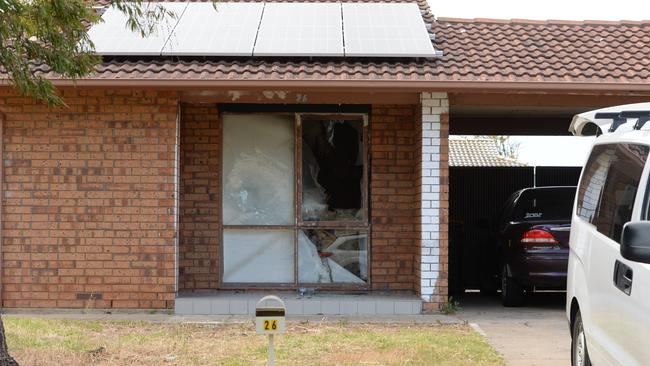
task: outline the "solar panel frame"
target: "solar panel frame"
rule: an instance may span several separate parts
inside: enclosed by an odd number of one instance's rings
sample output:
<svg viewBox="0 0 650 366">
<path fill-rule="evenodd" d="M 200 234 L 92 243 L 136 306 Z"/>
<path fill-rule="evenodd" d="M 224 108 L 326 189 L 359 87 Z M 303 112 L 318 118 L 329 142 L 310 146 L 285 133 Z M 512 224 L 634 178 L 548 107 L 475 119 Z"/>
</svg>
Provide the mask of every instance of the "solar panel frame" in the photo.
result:
<svg viewBox="0 0 650 366">
<path fill-rule="evenodd" d="M 433 57 L 438 55 L 434 48 L 419 8 L 416 3 L 342 3 L 345 50 L 345 57 Z"/>
<path fill-rule="evenodd" d="M 99 55 L 113 55 L 118 56 L 122 55 L 131 56 L 159 56 L 164 45 L 178 22 L 182 17 L 185 9 L 189 3 L 166 3 L 144 2 L 142 7 L 157 6 L 159 5 L 176 14 L 176 18 L 167 17 L 164 23 L 155 28 L 147 37 L 143 37 L 137 32 L 130 30 L 127 26 L 128 17 L 123 13 L 114 7 L 107 8 L 102 16 L 103 22 L 93 25 L 88 32 L 90 40 L 93 42 L 95 53 Z"/>
<path fill-rule="evenodd" d="M 315 57 L 319 56 L 336 57 L 344 57 L 342 16 L 340 3 L 271 3 L 265 3 L 264 13 L 260 25 L 257 39 L 253 53 L 254 56 L 300 56 Z"/>
<path fill-rule="evenodd" d="M 190 3 L 162 50 L 162 56 L 252 56 L 258 28 L 262 15 L 264 3 L 236 3 L 220 2 L 216 3 L 216 9 L 210 1 L 205 3 Z"/>
</svg>

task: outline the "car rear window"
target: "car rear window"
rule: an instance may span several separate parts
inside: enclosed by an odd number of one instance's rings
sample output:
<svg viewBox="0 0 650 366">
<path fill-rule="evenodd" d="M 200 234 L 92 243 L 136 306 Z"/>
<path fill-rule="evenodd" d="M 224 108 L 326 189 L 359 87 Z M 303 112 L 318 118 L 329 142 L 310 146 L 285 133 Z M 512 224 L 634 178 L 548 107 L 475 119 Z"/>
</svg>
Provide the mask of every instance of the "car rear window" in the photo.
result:
<svg viewBox="0 0 650 366">
<path fill-rule="evenodd" d="M 560 189 L 549 189 L 529 190 L 524 192 L 517 202 L 514 217 L 515 221 L 545 221 L 570 220 L 576 189 L 566 188 Z"/>
</svg>

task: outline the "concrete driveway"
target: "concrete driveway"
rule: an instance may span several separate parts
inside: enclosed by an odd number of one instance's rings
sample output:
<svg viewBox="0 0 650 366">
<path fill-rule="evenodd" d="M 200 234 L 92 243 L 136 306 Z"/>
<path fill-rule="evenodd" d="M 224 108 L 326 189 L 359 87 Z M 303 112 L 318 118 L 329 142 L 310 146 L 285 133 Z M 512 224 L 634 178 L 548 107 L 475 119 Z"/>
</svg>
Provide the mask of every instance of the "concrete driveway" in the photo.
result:
<svg viewBox="0 0 650 366">
<path fill-rule="evenodd" d="M 477 324 L 484 333 L 491 345 L 504 356 L 508 365 L 533 365 L 537 366 L 556 365 L 562 366 L 570 365 L 570 336 L 564 310 L 565 298 L 565 293 L 557 293 L 548 292 L 534 294 L 528 298 L 526 306 L 519 308 L 506 308 L 501 305 L 499 295 L 489 296 L 483 296 L 477 293 L 468 293 L 459 299 L 462 310 L 456 315 L 462 319 Z"/>
</svg>

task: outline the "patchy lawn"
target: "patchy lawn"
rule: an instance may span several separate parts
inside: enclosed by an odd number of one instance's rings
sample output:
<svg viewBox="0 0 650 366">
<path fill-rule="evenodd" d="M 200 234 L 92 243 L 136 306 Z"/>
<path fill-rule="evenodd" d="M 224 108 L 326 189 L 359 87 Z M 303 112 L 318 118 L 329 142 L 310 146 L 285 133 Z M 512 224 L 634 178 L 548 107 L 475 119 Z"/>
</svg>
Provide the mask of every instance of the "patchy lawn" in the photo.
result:
<svg viewBox="0 0 650 366">
<path fill-rule="evenodd" d="M 267 351 L 267 338 L 256 334 L 253 325 L 199 325 L 141 322 L 56 320 L 33 317 L 4 317 L 10 352 L 22 365 L 217 365 L 262 365 L 266 363 Z M 504 361 L 479 335 L 466 326 L 392 324 L 312 323 L 289 323 L 286 335 L 276 336 L 276 363 L 280 365 L 473 365 L 503 365 Z"/>
</svg>

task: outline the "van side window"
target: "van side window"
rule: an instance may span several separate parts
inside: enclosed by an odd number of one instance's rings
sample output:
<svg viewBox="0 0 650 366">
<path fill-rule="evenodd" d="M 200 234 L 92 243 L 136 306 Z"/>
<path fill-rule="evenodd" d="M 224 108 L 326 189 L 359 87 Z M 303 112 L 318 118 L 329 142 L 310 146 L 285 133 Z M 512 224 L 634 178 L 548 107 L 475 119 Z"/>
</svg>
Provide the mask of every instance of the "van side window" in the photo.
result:
<svg viewBox="0 0 650 366">
<path fill-rule="evenodd" d="M 582 178 L 578 192 L 577 215 L 589 223 L 593 223 L 597 212 L 605 181 L 612 161 L 615 157 L 616 145 L 595 145 L 584 169 Z"/>
<path fill-rule="evenodd" d="M 595 222 L 598 231 L 619 242 L 624 224 L 630 221 L 639 184 L 642 174 L 644 166 L 648 156 L 649 148 L 642 145 L 622 144 L 617 147 L 616 154 L 616 158 L 612 163 L 608 174 L 603 193 L 597 218 Z"/>
<path fill-rule="evenodd" d="M 596 226 L 597 230 L 619 243 L 623 225 L 630 220 L 642 172 L 650 150 L 649 146 L 630 144 L 618 144 L 616 145 L 596 145 L 585 167 L 584 177 L 579 188 L 579 197 L 577 209 L 578 216 Z"/>
</svg>

